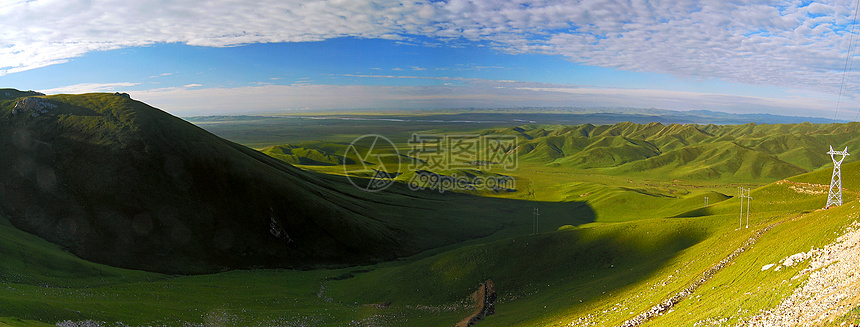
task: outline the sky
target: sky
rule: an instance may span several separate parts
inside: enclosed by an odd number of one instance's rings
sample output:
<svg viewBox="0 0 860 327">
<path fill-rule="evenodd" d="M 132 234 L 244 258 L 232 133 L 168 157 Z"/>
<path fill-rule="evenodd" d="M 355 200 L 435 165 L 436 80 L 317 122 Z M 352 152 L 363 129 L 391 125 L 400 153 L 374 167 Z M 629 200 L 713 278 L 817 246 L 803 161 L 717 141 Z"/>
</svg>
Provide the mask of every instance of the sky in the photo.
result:
<svg viewBox="0 0 860 327">
<path fill-rule="evenodd" d="M 179 116 L 299 112 L 303 110 L 555 107 L 626 107 L 778 114 L 853 120 L 860 118 L 860 80 L 854 64 L 860 28 L 856 28 L 854 0 L 800 1 L 583 0 L 579 1 L 527 0 L 502 1 L 476 0 L 387 1 L 383 0 L 277 1 L 212 0 L 208 1 L 0 0 L 0 86 L 49 93 L 126 92 L 135 98 Z"/>
</svg>

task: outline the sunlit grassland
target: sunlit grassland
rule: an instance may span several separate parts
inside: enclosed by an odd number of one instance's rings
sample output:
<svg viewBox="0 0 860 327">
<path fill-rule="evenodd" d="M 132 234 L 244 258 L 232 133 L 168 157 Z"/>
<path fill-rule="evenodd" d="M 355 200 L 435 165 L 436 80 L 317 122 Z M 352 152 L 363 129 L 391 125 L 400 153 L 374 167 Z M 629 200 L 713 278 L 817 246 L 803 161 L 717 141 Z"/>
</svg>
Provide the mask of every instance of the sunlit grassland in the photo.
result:
<svg viewBox="0 0 860 327">
<path fill-rule="evenodd" d="M 235 271 L 211 275 L 189 276 L 140 275 L 136 272 L 118 270 L 114 279 L 99 280 L 96 276 L 114 268 L 98 267 L 92 272 L 75 272 L 84 282 L 62 286 L 40 285 L 42 281 L 6 282 L 1 315 L 44 321 L 80 320 L 121 321 L 128 324 L 221 322 L 231 324 L 258 324 L 297 323 L 339 325 L 357 321 L 387 325 L 449 325 L 468 314 L 468 296 L 483 279 L 493 278 L 500 296 L 496 314 L 481 323 L 488 325 L 562 325 L 588 314 L 601 325 L 618 324 L 681 290 L 708 268 L 743 244 L 753 231 L 781 221 L 754 246 L 671 312 L 653 323 L 688 324 L 699 320 L 728 318 L 736 322 L 776 303 L 799 282 L 785 282 L 804 265 L 775 272 L 760 272 L 762 265 L 831 241 L 856 211 L 850 205 L 815 213 L 825 195 L 799 194 L 784 183 L 754 190 L 750 228 L 738 228 L 739 201 L 733 198 L 702 209 L 689 204 L 688 218 L 649 218 L 613 223 L 595 223 L 560 231 L 549 230 L 538 235 L 498 236 L 411 258 L 373 266 L 311 271 L 271 270 Z M 856 203 L 854 194 L 846 191 L 846 203 Z M 62 266 L 52 268 L 61 271 L 70 269 Z"/>
<path fill-rule="evenodd" d="M 668 313 L 649 322 L 653 325 L 691 325 L 700 321 L 721 321 L 732 325 L 776 304 L 804 280 L 790 280 L 805 264 L 781 270 L 761 271 L 761 266 L 833 241 L 843 227 L 857 218 L 858 181 L 850 177 L 860 171 L 860 164 L 845 164 L 845 206 L 817 212 L 824 205 L 826 193 L 807 194 L 791 188 L 792 184 L 757 179 L 750 182 L 728 175 L 717 178 L 675 178 L 672 166 L 627 173 L 623 170 L 565 166 L 574 160 L 543 161 L 522 157 L 515 170 L 491 169 L 486 172 L 514 177 L 517 191 L 467 190 L 410 192 L 399 181 L 386 213 L 389 219 L 421 198 L 433 203 L 426 216 L 457 214 L 445 226 L 431 226 L 428 221 L 397 225 L 420 237 L 431 238 L 429 231 L 450 230 L 449 236 L 474 225 L 497 223 L 496 232 L 383 263 L 335 269 L 294 270 L 278 269 L 248 269 L 201 275 L 169 275 L 114 268 L 81 260 L 60 247 L 16 229 L 0 214 L 0 318 L 0 324 L 23 324 L 89 320 L 132 325 L 291 325 L 451 326 L 472 311 L 469 297 L 483 280 L 493 279 L 499 296 L 495 313 L 478 326 L 539 326 L 566 325 L 581 318 L 602 325 L 617 325 L 684 289 L 715 264 L 743 245 L 754 233 L 773 226 L 759 241 Z M 321 140 L 340 152 L 356 137 L 384 130 L 400 152 L 409 152 L 408 136 L 414 133 L 479 133 L 476 124 L 378 121 L 362 124 L 347 120 L 309 128 L 298 123 L 254 117 L 228 125 L 218 120 L 197 123 L 210 129 L 225 125 L 233 140 L 258 149 L 273 145 Z M 299 165 L 318 173 L 341 175 L 361 165 Z M 735 191 L 739 186 L 753 188 L 748 227 Z M 829 170 L 822 169 L 789 180 L 820 184 L 829 183 Z M 339 177 L 313 175 L 334 188 L 352 188 Z M 529 127 L 534 135 L 564 130 L 565 126 Z M 623 150 L 630 146 L 623 138 L 606 138 L 604 143 Z M 757 139 L 719 155 L 732 156 L 758 143 Z M 478 215 L 490 210 L 498 211 L 497 221 L 477 220 Z M 533 208 L 539 209 L 539 234 L 531 228 Z M 710 165 L 695 164 L 684 174 L 704 172 Z M 641 128 L 627 124 L 611 127 L 581 127 L 586 129 Z M 410 161 L 401 161 L 397 172 L 408 174 Z M 758 174 L 750 164 L 738 164 L 752 174 Z M 365 195 L 370 200 L 384 199 L 377 195 Z M 535 148 L 553 145 L 546 141 Z"/>
</svg>

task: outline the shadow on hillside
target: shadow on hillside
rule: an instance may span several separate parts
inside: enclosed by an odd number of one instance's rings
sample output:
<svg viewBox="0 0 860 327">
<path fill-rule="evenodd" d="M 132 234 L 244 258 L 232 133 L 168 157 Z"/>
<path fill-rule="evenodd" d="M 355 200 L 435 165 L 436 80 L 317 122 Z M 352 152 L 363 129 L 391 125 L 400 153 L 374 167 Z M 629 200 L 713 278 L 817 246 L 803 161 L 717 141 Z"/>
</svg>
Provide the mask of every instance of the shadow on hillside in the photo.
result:
<svg viewBox="0 0 860 327">
<path fill-rule="evenodd" d="M 399 219 L 407 218 L 412 219 L 421 217 L 425 214 L 475 222 L 484 221 L 486 227 L 496 227 L 502 229 L 515 228 L 522 234 L 532 234 L 536 210 L 538 232 L 556 231 L 560 226 L 569 225 L 578 226 L 596 221 L 596 212 L 584 201 L 547 202 L 491 197 L 472 194 L 446 191 L 442 192 L 433 189 L 411 190 L 405 183 L 397 182 L 380 192 L 366 192 L 352 186 L 344 176 L 332 175 L 310 171 L 306 172 L 328 181 L 341 192 L 348 194 L 355 198 L 370 200 L 382 206 L 390 206 L 402 208 L 397 213 Z M 416 210 L 406 211 L 407 207 Z"/>
<path fill-rule="evenodd" d="M 179 120 L 174 120 L 159 111 L 131 106 L 108 114 L 92 115 L 95 111 L 67 104 L 71 116 L 5 117 L 0 122 L 0 145 L 6 150 L 0 158 L 0 173 L 8 177 L 0 181 L 0 209 L 15 227 L 66 248 L 80 258 L 119 267 L 158 272 L 192 274 L 243 268 L 294 268 L 307 269 L 371 264 L 415 255 L 428 250 L 489 236 L 506 237 L 531 233 L 535 203 L 428 190 L 416 193 L 400 182 L 381 192 L 365 192 L 355 187 L 346 178 L 303 171 L 260 152 L 215 137 Z M 540 230 L 554 230 L 563 225 L 577 225 L 595 220 L 589 207 L 575 203 L 541 204 Z"/>
<path fill-rule="evenodd" d="M 704 240 L 707 232 L 680 224 L 670 222 L 659 227 L 649 226 L 611 226 L 570 230 L 508 239 L 477 245 L 458 248 L 388 270 L 380 270 L 363 273 L 351 278 L 333 283 L 335 291 L 346 302 L 353 301 L 361 303 L 391 303 L 395 305 L 422 305 L 429 306 L 450 304 L 467 298 L 477 285 L 487 279 L 492 279 L 503 304 L 497 305 L 497 313 L 516 312 L 517 319 L 526 318 L 523 314 L 538 317 L 548 312 L 565 309 L 605 297 L 650 277 L 680 252 Z M 499 320 L 499 324 L 513 323 Z"/>
<path fill-rule="evenodd" d="M 672 217 L 673 218 L 690 218 L 708 216 L 714 214 L 714 211 L 709 207 L 702 207 L 685 212 Z"/>
</svg>

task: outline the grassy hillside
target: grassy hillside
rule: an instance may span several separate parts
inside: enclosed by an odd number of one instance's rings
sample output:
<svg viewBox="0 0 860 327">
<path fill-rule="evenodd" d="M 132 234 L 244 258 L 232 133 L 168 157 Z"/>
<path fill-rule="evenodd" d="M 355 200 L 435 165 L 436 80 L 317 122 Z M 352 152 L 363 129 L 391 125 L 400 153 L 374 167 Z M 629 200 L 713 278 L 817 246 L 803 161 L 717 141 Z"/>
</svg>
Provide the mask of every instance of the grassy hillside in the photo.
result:
<svg viewBox="0 0 860 327">
<path fill-rule="evenodd" d="M 687 218 L 651 218 L 615 223 L 595 223 L 534 235 L 500 235 L 478 242 L 464 244 L 399 261 L 335 270 L 251 270 L 187 277 L 127 276 L 124 282 L 106 285 L 80 285 L 63 289 L 9 283 L 0 303 L 11 303 L 18 312 L 0 304 L 0 315 L 50 322 L 91 320 L 132 324 L 186 324 L 299 325 L 449 326 L 470 313 L 468 297 L 482 280 L 493 278 L 499 298 L 495 313 L 479 324 L 489 326 L 565 326 L 575 322 L 616 326 L 684 288 L 703 272 L 742 245 L 755 232 L 776 223 L 758 242 L 671 311 L 649 323 L 653 325 L 689 325 L 719 320 L 732 325 L 776 304 L 802 282 L 790 280 L 804 265 L 765 273 L 759 268 L 789 255 L 829 243 L 845 225 L 858 218 L 855 194 L 846 194 L 847 206 L 814 213 L 823 203 L 827 194 L 807 194 L 791 188 L 793 184 L 778 182 L 752 191 L 755 199 L 749 228 L 738 229 L 737 198 L 682 215 Z M 856 174 L 860 165 L 846 165 L 845 174 Z M 547 219 L 561 212 L 547 211 Z"/>
<path fill-rule="evenodd" d="M 684 218 L 654 218 L 607 224 L 591 224 L 536 236 L 527 236 L 460 248 L 406 265 L 357 274 L 349 279 L 329 282 L 329 296 L 346 301 L 370 301 L 376 303 L 390 303 L 391 309 L 436 304 L 437 314 L 409 315 L 410 322 L 441 326 L 464 315 L 464 310 L 457 310 L 458 305 L 481 280 L 492 278 L 502 301 L 496 307 L 497 314 L 480 323 L 489 326 L 522 326 L 617 325 L 680 291 L 709 268 L 738 248 L 757 231 L 775 225 L 749 251 L 744 253 L 670 313 L 652 321 L 650 325 L 689 325 L 718 321 L 732 325 L 776 304 L 803 280 L 784 282 L 803 269 L 803 265 L 775 272 L 760 272 L 762 266 L 793 254 L 822 246 L 833 240 L 844 227 L 859 217 L 854 192 L 846 193 L 846 205 L 836 209 L 814 212 L 826 201 L 826 194 L 811 194 L 798 191 L 791 183 L 779 182 L 754 190 L 750 229 L 738 228 L 738 200 L 734 199 L 679 215 Z M 846 165 L 845 174 L 857 174 L 860 165 Z M 808 174 L 796 178 L 816 180 L 816 176 Z"/>
<path fill-rule="evenodd" d="M 517 158 L 521 164 L 539 164 L 560 169 L 597 174 L 643 178 L 674 179 L 731 183 L 766 183 L 819 169 L 832 164 L 825 153 L 830 146 L 853 149 L 860 148 L 860 136 L 854 132 L 860 123 L 837 124 L 715 125 L 676 124 L 664 125 L 659 123 L 639 124 L 627 122 L 610 125 L 597 125 L 588 124 L 573 126 L 549 125 L 526 125 L 477 131 L 480 135 L 518 135 Z M 266 148 L 264 152 L 289 163 L 321 166 L 343 161 L 347 143 L 306 142 L 296 145 L 285 145 Z M 405 139 L 395 139 L 402 155 L 410 150 Z M 854 157 L 847 157 L 846 162 L 855 161 Z"/>
<path fill-rule="evenodd" d="M 400 185 L 380 195 L 361 192 L 341 178 L 308 173 L 263 154 L 215 136 L 191 124 L 123 95 L 105 94 L 41 96 L 50 109 L 13 113 L 18 100 L 0 100 L 0 147 L 6 149 L 0 161 L 0 206 L 14 226 L 44 238 L 86 259 L 122 267 L 167 272 L 200 272 L 245 267 L 314 267 L 375 262 L 418 253 L 425 250 L 491 234 L 499 230 L 528 224 L 511 214 L 531 210 L 516 201 L 498 199 L 478 208 L 472 198 L 441 197 L 431 191 L 420 197 Z M 588 212 L 573 212 L 565 216 L 568 224 L 587 222 Z M 442 200 L 452 205 L 438 206 Z"/>
<path fill-rule="evenodd" d="M 496 312 L 477 326 L 525 326 L 618 325 L 685 289 L 740 248 L 748 247 L 673 308 L 645 325 L 736 325 L 765 309 L 773 307 L 805 280 L 793 278 L 806 264 L 763 272 L 762 266 L 834 240 L 845 226 L 858 219 L 859 161 L 843 165 L 845 205 L 822 211 L 830 178 L 829 158 L 816 148 L 830 143 L 854 146 L 853 125 L 689 125 L 633 124 L 561 126 L 530 125 L 486 131 L 520 136 L 521 163 L 516 171 L 503 172 L 460 169 L 437 172 L 447 175 L 515 177 L 516 191 L 474 193 L 465 192 L 411 191 L 401 182 L 381 193 L 360 192 L 341 176 L 302 171 L 276 158 L 309 162 L 317 169 L 337 173 L 347 143 L 314 142 L 270 148 L 267 155 L 217 137 L 161 111 L 118 94 L 41 96 L 56 108 L 12 113 L 18 99 L 0 99 L 0 230 L 0 325 L 36 325 L 66 323 L 113 325 L 450 326 L 474 311 L 469 297 L 485 279 L 493 279 L 497 293 Z M 737 186 L 753 187 L 749 229 L 739 215 L 740 199 L 731 197 Z M 139 269 L 176 273 L 228 271 L 184 276 L 146 272 Z M 533 209 L 540 209 L 539 233 L 533 234 Z M 841 318 L 856 323 L 857 309 Z M 417 173 L 406 171 L 397 180 L 406 181 Z M 131 270 L 103 265 L 92 261 L 137 269 Z M 772 182 L 785 174 L 803 174 Z"/>
<path fill-rule="evenodd" d="M 163 278 L 162 275 L 137 271 L 124 270 L 107 266 L 92 263 L 78 258 L 59 247 L 42 239 L 13 227 L 5 217 L 0 214 L 0 262 L 0 283 L 35 285 L 46 287 L 65 287 L 103 285 L 119 282 L 125 279 L 130 280 L 151 280 Z"/>
</svg>

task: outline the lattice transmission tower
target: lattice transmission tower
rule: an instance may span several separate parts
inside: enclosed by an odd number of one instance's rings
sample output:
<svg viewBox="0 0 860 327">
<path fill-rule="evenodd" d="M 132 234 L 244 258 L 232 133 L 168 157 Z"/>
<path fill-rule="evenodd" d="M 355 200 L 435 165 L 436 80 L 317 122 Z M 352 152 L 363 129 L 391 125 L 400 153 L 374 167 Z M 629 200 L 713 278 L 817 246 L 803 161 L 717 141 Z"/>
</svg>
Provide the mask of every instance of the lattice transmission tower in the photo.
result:
<svg viewBox="0 0 860 327">
<path fill-rule="evenodd" d="M 831 181 L 827 203 L 825 207 L 826 208 L 833 206 L 838 206 L 842 205 L 842 194 L 841 163 L 849 154 L 846 146 L 843 151 L 834 151 L 831 144 L 830 151 L 826 154 L 830 154 L 834 164 L 834 168 Z M 842 157 L 838 160 L 836 159 L 835 155 L 841 155 Z"/>
</svg>

